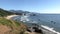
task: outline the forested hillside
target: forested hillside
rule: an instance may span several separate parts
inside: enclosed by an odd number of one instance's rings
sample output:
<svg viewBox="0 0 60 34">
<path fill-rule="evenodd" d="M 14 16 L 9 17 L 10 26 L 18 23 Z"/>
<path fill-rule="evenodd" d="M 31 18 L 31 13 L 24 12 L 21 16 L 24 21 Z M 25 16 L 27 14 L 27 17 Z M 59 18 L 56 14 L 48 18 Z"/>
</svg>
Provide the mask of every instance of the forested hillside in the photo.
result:
<svg viewBox="0 0 60 34">
<path fill-rule="evenodd" d="M 8 11 L 0 8 L 0 16 L 4 17 L 5 16 L 15 14 L 13 13 Z"/>
</svg>

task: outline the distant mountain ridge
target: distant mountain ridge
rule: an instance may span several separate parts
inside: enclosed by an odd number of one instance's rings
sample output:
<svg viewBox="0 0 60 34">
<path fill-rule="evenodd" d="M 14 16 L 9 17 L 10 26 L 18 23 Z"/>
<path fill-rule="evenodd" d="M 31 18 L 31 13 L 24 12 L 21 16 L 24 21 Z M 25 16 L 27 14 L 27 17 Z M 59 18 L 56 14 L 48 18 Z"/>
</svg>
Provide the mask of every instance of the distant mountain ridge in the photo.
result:
<svg viewBox="0 0 60 34">
<path fill-rule="evenodd" d="M 1 8 L 0 9 L 0 16 L 3 16 L 1 17 L 6 16 L 16 14 L 16 15 L 20 15 L 24 14 L 27 15 L 25 14 L 34 15 L 39 14 L 37 13 L 29 12 L 29 11 L 17 10 L 5 10 Z"/>
</svg>

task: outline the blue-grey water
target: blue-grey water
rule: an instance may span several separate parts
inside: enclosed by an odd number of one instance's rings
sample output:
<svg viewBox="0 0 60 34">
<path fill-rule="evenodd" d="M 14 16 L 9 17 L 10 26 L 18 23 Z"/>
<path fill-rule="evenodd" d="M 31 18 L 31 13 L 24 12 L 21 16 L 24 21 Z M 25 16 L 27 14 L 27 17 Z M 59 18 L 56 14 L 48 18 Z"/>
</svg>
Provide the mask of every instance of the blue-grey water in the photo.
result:
<svg viewBox="0 0 60 34">
<path fill-rule="evenodd" d="M 28 16 L 26 19 L 30 20 L 28 21 L 25 20 L 27 23 L 33 23 L 31 22 L 36 23 L 39 25 L 43 25 L 53 28 L 55 28 L 53 29 L 59 32 L 60 32 L 60 14 L 38 14 L 34 16 Z M 18 16 L 13 18 L 18 18 L 15 20 L 19 21 L 22 19 L 20 18 L 24 16 Z M 24 19 L 24 18 L 23 17 L 23 19 Z M 30 25 L 31 24 L 29 24 L 29 25 Z"/>
<path fill-rule="evenodd" d="M 59 32 L 60 32 L 60 14 L 41 14 L 39 15 L 41 22 L 41 24 L 46 25 L 50 27 L 55 28 L 53 29 Z"/>
</svg>

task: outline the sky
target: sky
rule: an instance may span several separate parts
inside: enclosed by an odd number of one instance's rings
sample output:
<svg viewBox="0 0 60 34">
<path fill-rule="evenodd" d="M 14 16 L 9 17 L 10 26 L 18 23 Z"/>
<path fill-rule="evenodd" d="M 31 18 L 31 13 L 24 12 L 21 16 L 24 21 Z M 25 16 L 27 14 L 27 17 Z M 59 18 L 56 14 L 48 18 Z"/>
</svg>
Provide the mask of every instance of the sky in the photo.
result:
<svg viewBox="0 0 60 34">
<path fill-rule="evenodd" d="M 20 10 L 33 12 L 44 13 L 60 13 L 60 0 L 0 0 L 0 8 L 7 10 Z"/>
</svg>

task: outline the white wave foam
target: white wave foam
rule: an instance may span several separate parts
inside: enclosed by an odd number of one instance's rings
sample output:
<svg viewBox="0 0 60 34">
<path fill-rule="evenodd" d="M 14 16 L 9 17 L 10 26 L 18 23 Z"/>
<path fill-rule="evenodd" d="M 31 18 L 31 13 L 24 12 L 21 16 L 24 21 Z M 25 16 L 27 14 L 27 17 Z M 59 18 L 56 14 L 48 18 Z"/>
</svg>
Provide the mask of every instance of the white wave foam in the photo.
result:
<svg viewBox="0 0 60 34">
<path fill-rule="evenodd" d="M 55 28 L 51 28 L 47 26 L 42 25 L 40 26 L 46 29 L 55 33 L 60 34 L 60 33 L 55 31 L 56 30 L 52 30 Z"/>
<path fill-rule="evenodd" d="M 21 16 L 21 20 L 20 21 L 26 22 L 27 21 L 31 21 L 27 18 L 30 16 Z"/>
</svg>

